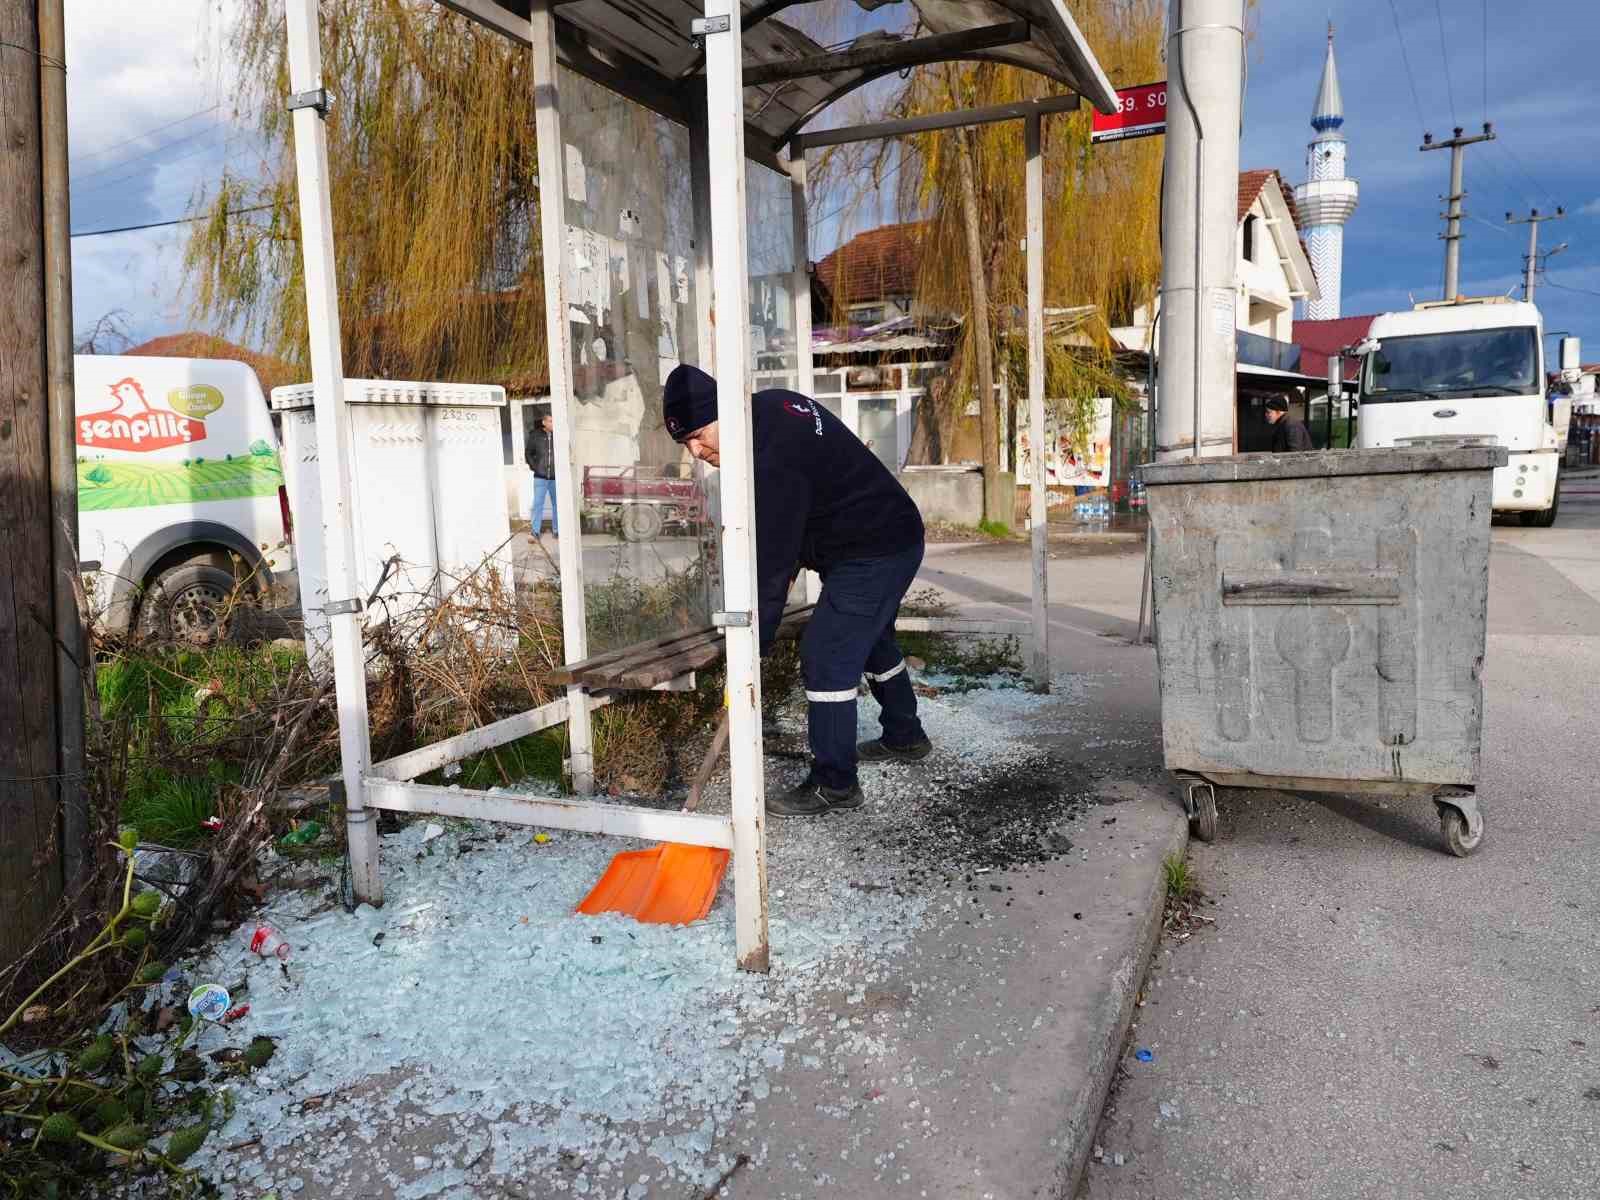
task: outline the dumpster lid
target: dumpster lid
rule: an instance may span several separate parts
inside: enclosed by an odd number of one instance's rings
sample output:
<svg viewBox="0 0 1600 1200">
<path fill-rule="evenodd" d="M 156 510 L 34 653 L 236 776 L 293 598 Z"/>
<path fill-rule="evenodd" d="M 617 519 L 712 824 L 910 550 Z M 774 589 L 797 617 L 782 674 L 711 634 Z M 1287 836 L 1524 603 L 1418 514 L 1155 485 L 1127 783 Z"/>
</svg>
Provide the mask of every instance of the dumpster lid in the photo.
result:
<svg viewBox="0 0 1600 1200">
<path fill-rule="evenodd" d="M 346 378 L 344 391 L 346 403 L 412 405 L 454 407 L 504 407 L 506 403 L 505 389 L 498 385 Z M 313 384 L 308 382 L 272 388 L 270 405 L 273 411 L 293 411 L 313 408 Z"/>
<path fill-rule="evenodd" d="M 1397 449 L 1334 450 L 1277 454 L 1259 453 L 1145 464 L 1136 468 L 1138 478 L 1148 486 L 1305 478 L 1324 478 L 1395 474 L 1485 470 L 1503 466 L 1508 462 L 1508 449 L 1498 446 L 1431 446 Z"/>
</svg>

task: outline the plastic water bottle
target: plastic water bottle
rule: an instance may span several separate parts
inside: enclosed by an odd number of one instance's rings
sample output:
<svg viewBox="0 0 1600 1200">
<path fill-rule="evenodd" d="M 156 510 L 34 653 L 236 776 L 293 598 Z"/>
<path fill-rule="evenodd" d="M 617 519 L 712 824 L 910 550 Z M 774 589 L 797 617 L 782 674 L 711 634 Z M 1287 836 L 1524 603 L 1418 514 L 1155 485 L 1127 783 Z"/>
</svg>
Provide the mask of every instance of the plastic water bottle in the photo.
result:
<svg viewBox="0 0 1600 1200">
<path fill-rule="evenodd" d="M 249 952 L 265 958 L 275 958 L 281 962 L 287 962 L 291 958 L 292 949 L 280 930 L 269 922 L 261 922 L 246 928 L 244 940 Z"/>
</svg>

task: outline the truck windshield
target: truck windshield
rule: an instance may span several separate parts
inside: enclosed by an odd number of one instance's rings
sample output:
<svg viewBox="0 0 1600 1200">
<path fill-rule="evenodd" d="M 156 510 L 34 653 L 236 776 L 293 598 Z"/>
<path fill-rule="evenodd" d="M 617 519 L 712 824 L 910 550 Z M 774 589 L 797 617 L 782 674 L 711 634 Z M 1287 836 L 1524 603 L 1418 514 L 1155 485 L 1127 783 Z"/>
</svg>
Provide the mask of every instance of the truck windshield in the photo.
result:
<svg viewBox="0 0 1600 1200">
<path fill-rule="evenodd" d="M 1365 403 L 1436 398 L 1448 395 L 1538 395 L 1538 362 L 1536 333 L 1532 325 L 1506 328 L 1381 338 L 1381 347 L 1367 358 L 1363 379 L 1362 398 Z"/>
</svg>

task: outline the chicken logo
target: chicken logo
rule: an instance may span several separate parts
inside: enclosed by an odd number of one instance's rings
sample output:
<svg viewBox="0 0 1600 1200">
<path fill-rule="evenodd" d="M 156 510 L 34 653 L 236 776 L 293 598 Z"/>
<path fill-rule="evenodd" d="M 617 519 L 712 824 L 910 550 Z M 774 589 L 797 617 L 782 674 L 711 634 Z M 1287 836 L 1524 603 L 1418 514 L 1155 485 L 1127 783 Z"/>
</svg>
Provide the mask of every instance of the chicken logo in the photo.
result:
<svg viewBox="0 0 1600 1200">
<path fill-rule="evenodd" d="M 77 417 L 77 443 L 82 446 L 146 452 L 203 440 L 206 435 L 204 421 L 166 410 L 152 408 L 147 400 L 142 386 L 136 379 L 129 377 L 110 385 L 109 389 L 116 403 L 113 407 L 101 412 Z"/>
</svg>

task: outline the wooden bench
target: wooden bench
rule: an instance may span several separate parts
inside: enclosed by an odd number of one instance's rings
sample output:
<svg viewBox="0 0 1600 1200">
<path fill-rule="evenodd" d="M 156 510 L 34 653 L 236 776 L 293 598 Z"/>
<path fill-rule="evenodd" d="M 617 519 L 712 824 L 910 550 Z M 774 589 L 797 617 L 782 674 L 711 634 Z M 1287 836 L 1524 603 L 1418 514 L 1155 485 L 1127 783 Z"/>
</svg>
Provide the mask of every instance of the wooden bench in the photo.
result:
<svg viewBox="0 0 1600 1200">
<path fill-rule="evenodd" d="M 721 660 L 724 653 L 723 631 L 719 627 L 707 625 L 607 652 L 558 669 L 550 678 L 557 685 L 578 684 L 594 690 L 651 690 L 696 671 L 707 669 Z M 787 608 L 779 625 L 777 637 L 781 639 L 798 637 L 811 616 L 814 606 L 809 604 Z"/>
</svg>

